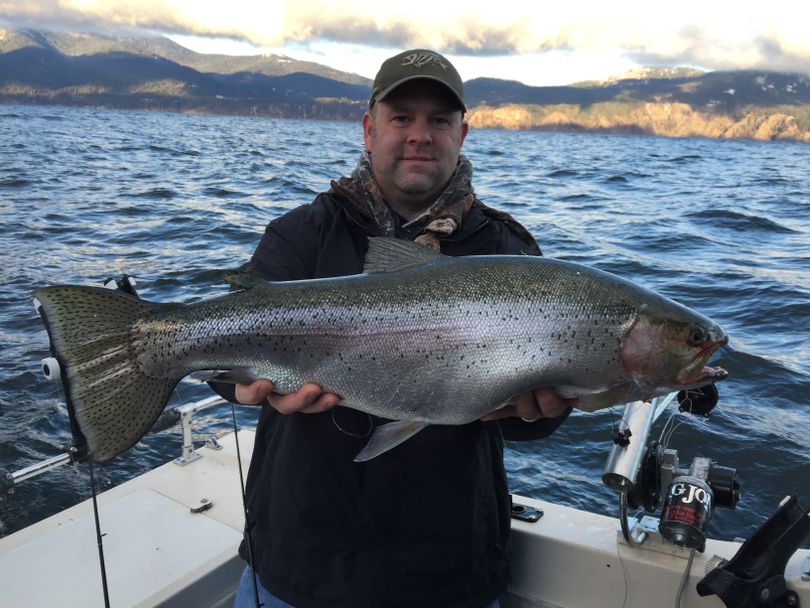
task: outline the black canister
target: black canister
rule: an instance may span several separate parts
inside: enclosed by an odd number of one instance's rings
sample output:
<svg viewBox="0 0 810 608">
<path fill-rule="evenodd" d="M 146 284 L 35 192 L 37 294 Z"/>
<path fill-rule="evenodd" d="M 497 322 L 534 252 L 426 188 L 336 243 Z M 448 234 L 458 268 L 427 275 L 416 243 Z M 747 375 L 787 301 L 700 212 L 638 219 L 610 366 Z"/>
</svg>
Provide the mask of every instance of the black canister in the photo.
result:
<svg viewBox="0 0 810 608">
<path fill-rule="evenodd" d="M 662 536 L 674 544 L 702 551 L 705 546 L 706 531 L 713 508 L 714 495 L 711 487 L 705 480 L 690 476 L 682 476 L 674 478 L 667 492 L 660 521 L 659 530 Z"/>
</svg>

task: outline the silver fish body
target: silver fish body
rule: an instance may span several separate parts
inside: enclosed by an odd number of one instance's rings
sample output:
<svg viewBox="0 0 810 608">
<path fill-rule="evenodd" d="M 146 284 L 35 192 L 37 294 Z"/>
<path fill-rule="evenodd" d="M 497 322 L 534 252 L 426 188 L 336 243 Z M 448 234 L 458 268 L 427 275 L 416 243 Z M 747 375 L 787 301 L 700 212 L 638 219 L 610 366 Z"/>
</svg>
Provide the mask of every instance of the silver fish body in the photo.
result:
<svg viewBox="0 0 810 608">
<path fill-rule="evenodd" d="M 710 320 L 662 296 L 613 275 L 573 263 L 528 256 L 474 256 L 450 259 L 407 241 L 372 239 L 365 274 L 346 277 L 281 283 L 258 282 L 251 289 L 188 305 L 151 303 L 107 290 L 62 286 L 38 290 L 56 351 L 61 352 L 69 373 L 67 382 L 77 421 L 95 461 L 106 461 L 135 443 L 161 411 L 174 385 L 183 377 L 198 370 L 235 370 L 244 381 L 260 377 L 271 378 L 279 392 L 291 392 L 310 381 L 342 397 L 342 404 L 384 418 L 422 424 L 465 424 L 505 404 L 512 396 L 538 386 L 554 386 L 562 396 L 579 398 L 584 409 L 593 409 L 722 379 L 724 371 L 704 367 L 711 354 L 728 339 L 722 329 Z M 112 390 L 116 378 L 146 396 L 136 401 L 118 394 L 128 411 L 118 412 L 94 393 Z M 75 311 L 93 301 L 95 321 L 78 321 Z M 136 429 L 125 429 L 111 419 L 114 414 L 139 421 Z"/>
</svg>

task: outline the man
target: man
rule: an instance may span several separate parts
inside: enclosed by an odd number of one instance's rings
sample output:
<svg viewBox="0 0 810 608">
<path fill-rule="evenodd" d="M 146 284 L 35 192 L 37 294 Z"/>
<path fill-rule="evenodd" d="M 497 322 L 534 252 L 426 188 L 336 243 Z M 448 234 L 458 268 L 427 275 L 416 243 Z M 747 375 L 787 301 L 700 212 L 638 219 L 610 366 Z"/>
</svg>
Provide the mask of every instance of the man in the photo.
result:
<svg viewBox="0 0 810 608">
<path fill-rule="evenodd" d="M 431 426 L 397 447 L 363 464 L 352 461 L 380 420 L 337 404 L 340 398 L 310 384 L 287 396 L 273 393 L 272 378 L 236 387 L 234 396 L 240 403 L 263 403 L 247 485 L 246 538 L 240 553 L 256 570 L 247 569 L 240 582 L 235 606 L 255 606 L 254 583 L 262 605 L 303 608 L 343 608 L 492 607 L 510 579 L 506 548 L 511 508 L 503 462 L 503 439 L 533 439 L 551 434 L 571 409 L 551 389 L 536 389 L 479 421 L 463 426 Z M 333 182 L 330 191 L 270 223 L 248 266 L 248 271 L 270 280 L 299 280 L 361 273 L 369 237 L 383 235 L 417 240 L 448 255 L 541 253 L 529 233 L 512 218 L 482 205 L 472 192 L 470 163 L 459 153 L 468 131 L 461 78 L 447 59 L 429 50 L 406 51 L 384 62 L 374 82 L 368 110 L 362 121 L 365 151 L 352 176 Z"/>
</svg>

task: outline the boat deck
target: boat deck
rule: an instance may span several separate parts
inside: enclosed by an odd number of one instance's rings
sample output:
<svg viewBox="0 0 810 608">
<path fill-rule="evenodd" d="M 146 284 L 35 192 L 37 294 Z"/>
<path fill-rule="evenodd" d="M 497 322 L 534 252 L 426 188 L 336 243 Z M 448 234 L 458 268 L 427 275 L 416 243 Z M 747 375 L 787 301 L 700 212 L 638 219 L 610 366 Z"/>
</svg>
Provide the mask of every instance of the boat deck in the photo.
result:
<svg viewBox="0 0 810 608">
<path fill-rule="evenodd" d="M 235 585 L 244 564 L 237 554 L 244 519 L 233 434 L 221 438 L 221 449 L 199 448 L 202 457 L 182 467 L 171 462 L 105 492 L 98 497 L 110 602 L 112 607 L 230 607 Z M 509 596 L 502 601 L 503 608 L 644 608 L 675 605 L 679 586 L 689 553 L 651 540 L 634 549 L 621 541 L 617 519 L 517 496 L 514 502 L 543 509 L 545 515 L 535 523 L 513 520 L 513 583 Z M 0 577 L 2 581 L 2 604 L 19 608 L 52 606 L 86 608 L 104 605 L 91 501 L 86 501 L 0 540 Z M 694 586 L 720 558 L 730 559 L 739 547 L 738 543 L 708 540 L 705 553 L 695 555 L 682 607 L 724 607 L 718 597 L 700 598 Z M 810 575 L 803 581 L 801 572 L 810 566 L 810 551 L 799 550 L 785 569 L 788 585 L 810 607 Z M 239 431 L 243 465 L 247 469 L 254 436 L 251 430 Z"/>
<path fill-rule="evenodd" d="M 228 606 L 232 603 L 233 589 L 245 564 L 237 554 L 244 521 L 233 434 L 222 437 L 220 451 L 205 447 L 197 450 L 203 457 L 183 467 L 171 462 L 98 495 L 98 501 L 110 601 L 112 607 L 195 606 Z M 19 608 L 52 606 L 89 608 L 104 605 L 91 501 L 86 501 L 0 540 L 0 570 L 3 580 L 3 605 Z M 239 436 L 245 471 L 253 448 L 253 431 L 242 430 Z"/>
</svg>

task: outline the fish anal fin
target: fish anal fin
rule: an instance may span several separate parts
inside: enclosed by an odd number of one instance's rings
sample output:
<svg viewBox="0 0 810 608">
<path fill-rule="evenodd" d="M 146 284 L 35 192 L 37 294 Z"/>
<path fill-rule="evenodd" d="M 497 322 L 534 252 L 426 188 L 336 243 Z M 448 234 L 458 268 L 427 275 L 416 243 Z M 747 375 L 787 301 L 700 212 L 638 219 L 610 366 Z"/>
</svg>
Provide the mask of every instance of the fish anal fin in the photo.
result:
<svg viewBox="0 0 810 608">
<path fill-rule="evenodd" d="M 354 460 L 356 462 L 365 462 L 393 448 L 407 440 L 427 426 L 427 422 L 415 421 L 395 421 L 378 426 L 372 434 L 366 446 L 357 455 Z"/>
<path fill-rule="evenodd" d="M 424 245 L 412 241 L 388 237 L 369 237 L 369 249 L 365 259 L 363 272 L 368 273 L 378 273 L 395 271 L 432 262 L 445 256 Z"/>
<path fill-rule="evenodd" d="M 637 389 L 635 382 L 626 382 L 621 384 L 601 390 L 593 391 L 588 391 L 569 386 L 560 387 L 556 387 L 557 394 L 564 399 L 573 398 L 578 399 L 579 403 L 578 408 L 584 411 L 591 412 L 635 400 Z"/>
</svg>

